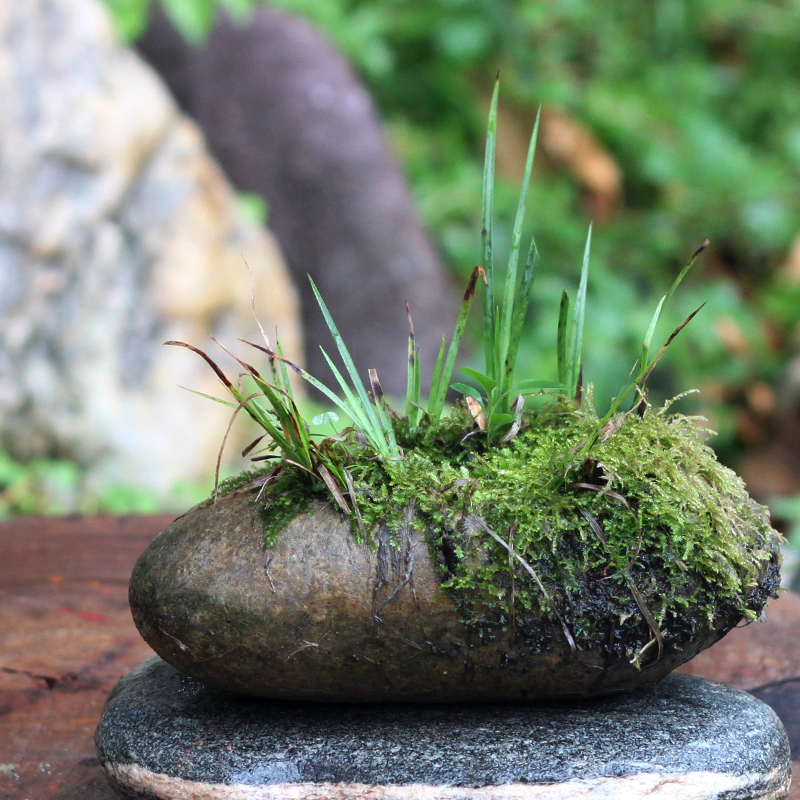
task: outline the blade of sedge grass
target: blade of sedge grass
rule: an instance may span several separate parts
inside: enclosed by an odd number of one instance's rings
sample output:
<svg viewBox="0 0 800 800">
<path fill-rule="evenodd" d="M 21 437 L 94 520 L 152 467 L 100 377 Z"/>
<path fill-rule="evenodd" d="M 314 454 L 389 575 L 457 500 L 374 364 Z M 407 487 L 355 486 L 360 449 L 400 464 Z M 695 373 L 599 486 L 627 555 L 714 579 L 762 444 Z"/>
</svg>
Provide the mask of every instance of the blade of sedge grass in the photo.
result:
<svg viewBox="0 0 800 800">
<path fill-rule="evenodd" d="M 534 569 L 528 562 L 488 526 L 482 518 L 476 517 L 471 517 L 473 522 L 507 550 L 511 557 L 516 559 L 534 580 L 543 596 L 547 601 L 551 609 L 559 621 L 572 652 L 577 651 L 577 646 L 574 639 L 557 607 L 553 598 L 547 590 Z"/>
<path fill-rule="evenodd" d="M 433 416 L 435 400 L 438 397 L 442 365 L 443 363 L 446 345 L 445 337 L 443 336 L 435 365 L 432 379 L 431 388 L 428 400 L 428 417 L 432 423 L 438 422 L 439 416 Z"/>
<path fill-rule="evenodd" d="M 209 365 L 226 388 L 232 388 L 232 383 L 213 360 L 203 351 L 198 348 L 186 343 L 171 340 L 164 343 L 165 345 L 174 346 L 178 346 L 186 348 L 201 356 Z"/>
<path fill-rule="evenodd" d="M 640 370 L 639 374 L 633 381 L 631 379 L 636 368 L 636 364 L 631 370 L 622 390 L 612 401 L 608 410 L 599 423 L 594 434 L 580 449 L 583 453 L 592 446 L 599 436 L 601 430 L 618 411 L 623 402 L 637 389 L 641 390 L 652 372 L 674 339 L 704 306 L 704 304 L 690 314 L 671 335 L 655 357 L 651 360 L 644 371 Z"/>
<path fill-rule="evenodd" d="M 621 391 L 613 398 L 608 410 L 604 416 L 600 421 L 596 429 L 596 435 L 591 440 L 592 445 L 602 429 L 617 412 L 619 408 L 625 400 L 637 386 L 637 380 L 634 376 L 638 361 L 631 369 L 624 383 Z"/>
<path fill-rule="evenodd" d="M 663 307 L 667 299 L 667 295 L 664 295 L 660 300 L 648 327 L 645 337 L 642 344 L 640 359 L 640 374 L 642 374 L 647 367 L 649 350 L 656 327 L 661 315 Z"/>
<path fill-rule="evenodd" d="M 390 452 L 394 455 L 399 455 L 399 451 L 397 445 L 393 427 L 391 423 L 389 407 L 384 395 L 376 370 L 372 369 L 368 371 L 375 407 L 389 446 Z"/>
<path fill-rule="evenodd" d="M 519 257 L 522 234 L 522 228 L 525 216 L 527 196 L 537 140 L 541 109 L 539 109 L 531 136 L 519 196 L 513 227 L 508 264 L 506 272 L 504 298 L 500 316 L 500 326 L 498 355 L 502 372 L 497 378 L 503 385 L 503 389 L 508 388 L 507 373 L 511 343 L 512 329 L 516 305 L 521 304 L 527 309 L 527 303 L 524 297 L 519 291 Z"/>
<path fill-rule="evenodd" d="M 420 398 L 418 355 L 412 318 L 408 304 L 406 304 L 406 310 L 409 328 L 408 347 L 407 381 L 406 402 L 406 415 L 412 428 L 418 425 Z"/>
<path fill-rule="evenodd" d="M 341 410 L 356 423 L 360 425 L 362 418 L 357 410 L 361 406 L 352 407 L 324 384 L 302 368 L 287 359 L 260 345 L 241 339 L 242 342 L 262 351 L 277 358 L 282 361 L 311 385 L 322 393 L 327 397 Z"/>
<path fill-rule="evenodd" d="M 268 399 L 280 421 L 285 434 L 305 456 L 304 460 L 308 463 L 310 468 L 313 464 L 313 459 L 311 455 L 311 441 L 309 432 L 296 404 L 285 392 L 269 384 L 261 378 L 254 377 L 254 381 Z"/>
<path fill-rule="evenodd" d="M 473 270 L 463 298 L 453 335 L 447 353 L 447 357 L 436 388 L 432 417 L 434 420 L 438 420 L 443 408 L 447 391 L 450 385 L 458 352 L 474 297 L 478 278 L 482 276 L 486 281 L 485 269 L 481 266 L 476 266 Z"/>
<path fill-rule="evenodd" d="M 242 450 L 241 455 L 243 457 L 245 457 L 254 450 L 254 449 L 268 434 L 262 434 L 254 440 Z"/>
<path fill-rule="evenodd" d="M 261 396 L 261 392 L 253 393 L 246 397 L 242 396 L 238 405 L 231 416 L 227 429 L 219 449 L 216 463 L 215 476 L 214 497 L 217 497 L 222 456 L 234 422 L 240 411 L 243 410 L 250 411 L 250 405 L 256 397 Z M 278 432 L 276 427 L 269 424 L 271 430 L 264 426 L 268 433 L 283 452 L 286 457 L 295 458 L 296 454 L 286 441 Z"/>
<path fill-rule="evenodd" d="M 289 378 L 285 361 L 281 360 L 277 360 L 280 366 L 284 390 L 285 390 L 294 403 L 295 400 L 293 390 Z M 276 339 L 276 352 L 282 359 L 283 355 L 283 351 L 278 332 L 276 327 L 275 337 Z"/>
<path fill-rule="evenodd" d="M 661 299 L 652 319 L 646 335 L 644 341 L 641 358 L 641 369 L 643 372 L 646 368 L 649 350 L 656 327 L 659 321 L 663 309 L 665 305 L 671 298 L 685 276 L 698 258 L 710 244 L 707 238 L 702 245 L 695 251 L 687 263 L 676 278 L 668 291 Z"/>
<path fill-rule="evenodd" d="M 567 361 L 567 343 L 569 336 L 570 301 L 567 293 L 565 289 L 562 293 L 560 305 L 557 338 L 557 362 L 558 382 L 563 385 L 567 384 L 569 379 Z"/>
<path fill-rule="evenodd" d="M 356 491 L 352 475 L 346 468 L 343 468 L 343 473 L 356 518 L 361 538 L 363 543 L 368 543 L 370 540 L 357 500 Z"/>
<path fill-rule="evenodd" d="M 187 391 L 205 398 L 227 406 L 231 408 L 235 408 L 237 404 L 216 397 L 212 395 L 208 394 L 186 387 L 179 385 L 179 387 Z"/>
<path fill-rule="evenodd" d="M 366 390 L 360 378 L 350 353 L 330 313 L 313 280 L 309 277 L 313 292 L 324 317 L 329 330 L 334 340 L 347 372 L 364 409 L 366 416 L 370 418 L 374 429 L 378 429 L 380 425 L 377 415 L 369 401 Z"/>
<path fill-rule="evenodd" d="M 229 434 L 234 421 L 239 412 L 243 409 L 249 413 L 252 418 L 266 430 L 268 434 L 283 453 L 285 457 L 302 460 L 302 457 L 265 414 L 259 413 L 253 409 L 254 404 L 259 411 L 263 412 L 260 406 L 253 402 L 255 398 L 261 396 L 261 392 L 252 393 L 248 396 L 244 396 L 234 387 L 234 391 L 239 403 L 232 416 L 218 455 L 217 464 L 217 470 L 215 478 L 215 497 L 217 489 L 220 465 L 223 451 Z"/>
<path fill-rule="evenodd" d="M 576 297 L 575 305 L 572 312 L 571 338 L 568 368 L 569 372 L 569 379 L 568 383 L 573 393 L 577 393 L 582 352 L 583 336 L 588 278 L 588 274 L 592 229 L 592 225 L 590 224 L 585 247 L 578 291 Z"/>
<path fill-rule="evenodd" d="M 233 384 L 222 371 L 216 363 L 202 350 L 186 343 L 175 341 L 167 341 L 166 345 L 185 347 L 199 355 L 206 361 L 224 385 L 237 401 L 241 402 L 244 396 Z M 266 428 L 259 414 L 250 408 L 246 408 L 247 412 L 254 420 L 258 424 Z M 223 402 L 209 395 L 202 395 L 218 401 Z"/>
<path fill-rule="evenodd" d="M 505 382 L 507 387 L 513 387 L 513 379 L 522 331 L 530 302 L 530 295 L 539 259 L 539 255 L 533 238 L 532 238 L 526 262 L 526 267 L 519 288 L 517 299 L 515 303 L 508 348 L 506 356 L 505 371 L 506 377 Z"/>
<path fill-rule="evenodd" d="M 658 645 L 659 659 L 663 654 L 665 643 L 663 635 L 657 622 L 636 585 L 627 570 L 623 570 L 622 574 L 645 620 L 656 638 Z M 589 524 L 591 529 L 609 553 L 612 551 L 605 533 L 599 523 L 592 514 L 585 509 L 581 509 L 582 514 Z"/>
<path fill-rule="evenodd" d="M 353 392 L 336 366 L 323 347 L 319 347 L 346 398 L 346 403 L 350 409 L 349 415 L 353 421 L 365 434 L 374 448 L 384 454 L 384 449 L 382 445 L 384 442 L 379 423 L 375 422 L 365 414 L 365 410 L 359 399 Z"/>
<path fill-rule="evenodd" d="M 694 318 L 705 305 L 704 303 L 694 311 L 676 328 L 656 355 L 647 366 L 645 374 L 635 383 L 637 387 L 642 388 L 658 363 L 661 359 L 670 345 L 687 324 Z"/>
<path fill-rule="evenodd" d="M 466 397 L 471 397 L 476 400 L 480 401 L 482 398 L 481 393 L 473 387 L 462 383 L 457 382 L 452 384 L 452 388 Z"/>
<path fill-rule="evenodd" d="M 331 473 L 325 465 L 320 463 L 316 468 L 316 473 L 320 476 L 338 504 L 346 514 L 350 514 L 351 511 L 341 490 Z"/>
<path fill-rule="evenodd" d="M 474 380 L 482 387 L 488 396 L 497 386 L 497 382 L 488 376 L 478 371 L 468 367 L 461 367 L 461 371 Z"/>
<path fill-rule="evenodd" d="M 300 432 L 300 428 L 305 428 L 295 405 L 294 414 L 280 395 L 276 394 L 276 389 L 264 379 L 256 368 L 239 358 L 215 338 L 211 337 L 213 341 L 217 344 L 248 372 L 270 404 L 282 427 L 286 439 L 295 443 L 305 455 L 310 467 L 311 459 L 308 449 L 309 441 L 307 435 L 304 439 Z M 270 358 L 271 362 L 274 362 L 274 358 Z"/>
<path fill-rule="evenodd" d="M 669 302 L 673 294 L 699 256 L 703 253 L 710 243 L 707 238 L 702 245 L 695 251 L 687 263 L 683 268 L 668 291 L 666 297 L 666 302 Z"/>
<path fill-rule="evenodd" d="M 270 385 L 263 382 L 257 382 L 262 393 L 256 393 L 254 397 L 263 395 L 269 401 L 280 424 L 280 435 L 277 439 L 275 433 L 278 429 L 266 413 L 262 415 L 266 417 L 267 425 L 264 421 L 260 423 L 270 434 L 285 454 L 304 464 L 309 471 L 313 466 L 313 458 L 311 454 L 311 443 L 303 422 L 296 407 L 292 411 L 281 407 L 282 398 L 275 396 L 275 391 Z M 257 406 L 259 410 L 263 411 L 259 403 L 253 402 L 248 407 Z"/>
<path fill-rule="evenodd" d="M 417 346 L 415 354 L 414 379 L 415 396 L 412 402 L 412 406 L 415 412 L 415 425 L 419 425 L 423 415 L 425 413 L 421 403 L 421 367 L 419 355 L 419 349 Z"/>
<path fill-rule="evenodd" d="M 482 217 L 483 266 L 485 270 L 487 283 L 483 298 L 483 333 L 487 373 L 496 378 L 494 371 L 496 348 L 496 314 L 494 294 L 493 245 L 493 201 L 498 97 L 499 95 L 499 73 L 493 91 L 488 120 L 483 174 Z"/>
<path fill-rule="evenodd" d="M 241 401 L 235 408 L 230 418 L 226 431 L 219 448 L 216 461 L 214 486 L 213 495 L 215 502 L 218 495 L 220 471 L 221 469 L 221 462 L 228 437 L 239 412 L 245 407 L 250 398 Z"/>
</svg>

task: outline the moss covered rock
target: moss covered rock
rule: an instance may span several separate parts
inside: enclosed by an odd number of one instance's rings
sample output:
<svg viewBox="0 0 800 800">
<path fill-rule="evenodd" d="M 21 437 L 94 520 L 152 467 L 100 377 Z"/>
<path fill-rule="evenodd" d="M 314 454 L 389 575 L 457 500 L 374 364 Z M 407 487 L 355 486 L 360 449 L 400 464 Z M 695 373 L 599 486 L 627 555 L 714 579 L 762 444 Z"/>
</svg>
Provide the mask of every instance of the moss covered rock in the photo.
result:
<svg viewBox="0 0 800 800">
<path fill-rule="evenodd" d="M 303 488 L 300 476 L 288 474 L 261 495 L 245 489 L 194 509 L 160 534 L 138 561 L 131 583 L 131 604 L 137 626 L 155 651 L 178 669 L 221 688 L 264 697 L 345 701 L 448 701 L 567 698 L 614 692 L 657 681 L 745 619 L 755 619 L 778 586 L 779 540 L 762 508 L 749 499 L 739 478 L 717 462 L 692 420 L 660 410 L 618 419 L 592 440 L 598 420 L 587 411 L 555 405 L 528 416 L 521 435 L 503 446 L 486 447 L 477 436 L 463 438 L 471 422 L 458 412 L 422 439 L 404 439 L 405 457 L 399 462 L 365 462 L 355 474 L 360 520 L 351 520 Z"/>
</svg>

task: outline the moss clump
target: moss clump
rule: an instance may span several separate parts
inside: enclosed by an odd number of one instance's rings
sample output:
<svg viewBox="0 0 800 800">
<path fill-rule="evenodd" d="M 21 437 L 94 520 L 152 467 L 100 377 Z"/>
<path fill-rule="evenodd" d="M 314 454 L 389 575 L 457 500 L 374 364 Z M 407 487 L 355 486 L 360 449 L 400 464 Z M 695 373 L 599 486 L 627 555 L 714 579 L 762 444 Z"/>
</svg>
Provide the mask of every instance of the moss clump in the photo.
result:
<svg viewBox="0 0 800 800">
<path fill-rule="evenodd" d="M 260 506 L 260 515 L 264 525 L 264 532 L 267 546 L 271 546 L 282 529 L 295 517 L 311 508 L 313 499 L 328 500 L 328 495 L 315 483 L 309 483 L 301 471 L 291 465 L 286 465 L 273 480 L 268 480 L 274 471 L 275 467 L 264 467 L 245 471 L 221 481 L 216 495 L 222 497 L 239 492 L 257 491 L 256 499 Z"/>
<path fill-rule="evenodd" d="M 574 452 L 598 430 L 596 413 L 561 402 L 526 414 L 524 429 L 509 444 L 488 447 L 474 431 L 472 419 L 461 406 L 438 425 L 417 430 L 413 437 L 398 431 L 405 453 L 402 460 L 362 462 L 357 484 L 358 503 L 367 531 L 382 527 L 397 534 L 411 504 L 416 525 L 427 534 L 445 587 L 461 610 L 464 622 L 484 640 L 507 634 L 540 652 L 560 625 L 581 649 L 597 647 L 639 661 L 648 649 L 688 640 L 698 628 L 754 617 L 777 586 L 776 537 L 764 508 L 751 501 L 740 478 L 721 464 L 703 441 L 706 433 L 693 419 L 657 408 L 624 417 L 577 460 Z M 265 493 L 271 536 L 310 499 L 297 474 L 288 473 Z"/>
</svg>

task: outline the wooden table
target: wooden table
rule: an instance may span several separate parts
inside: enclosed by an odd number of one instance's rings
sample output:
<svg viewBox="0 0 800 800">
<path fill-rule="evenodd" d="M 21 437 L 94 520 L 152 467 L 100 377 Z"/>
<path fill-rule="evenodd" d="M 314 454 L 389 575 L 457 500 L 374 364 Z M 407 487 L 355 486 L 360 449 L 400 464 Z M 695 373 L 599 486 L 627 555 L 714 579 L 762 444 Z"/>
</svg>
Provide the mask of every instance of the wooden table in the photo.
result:
<svg viewBox="0 0 800 800">
<path fill-rule="evenodd" d="M 152 653 L 135 631 L 127 604 L 127 582 L 135 559 L 155 534 L 169 523 L 172 517 L 22 518 L 0 524 L 0 800 L 119 800 L 105 782 L 94 752 L 93 734 L 107 694 L 120 677 Z M 683 668 L 685 672 L 709 677 L 746 690 L 800 677 L 800 596 L 786 594 L 770 607 L 767 624 L 753 624 L 737 630 Z M 789 797 L 800 800 L 800 787 L 795 787 Z"/>
</svg>

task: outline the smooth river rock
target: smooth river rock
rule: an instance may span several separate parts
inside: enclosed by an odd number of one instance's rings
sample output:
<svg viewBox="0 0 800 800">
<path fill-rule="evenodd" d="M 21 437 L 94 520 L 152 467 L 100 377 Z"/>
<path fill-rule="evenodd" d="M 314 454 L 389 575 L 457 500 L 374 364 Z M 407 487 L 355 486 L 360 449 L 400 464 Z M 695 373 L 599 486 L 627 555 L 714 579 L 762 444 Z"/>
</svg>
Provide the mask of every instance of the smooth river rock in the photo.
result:
<svg viewBox="0 0 800 800">
<path fill-rule="evenodd" d="M 106 704 L 96 735 L 99 758 L 112 785 L 127 797 L 154 800 L 273 800 L 311 798 L 318 800 L 614 800 L 745 800 L 786 798 L 790 775 L 789 746 L 782 725 L 770 708 L 747 694 L 701 678 L 672 674 L 660 684 L 617 697 L 546 706 L 523 704 L 445 705 L 341 705 L 257 700 L 216 691 L 180 674 L 157 657 L 142 663 L 118 683 Z"/>
<path fill-rule="evenodd" d="M 300 513 L 280 532 L 273 546 L 266 548 L 262 519 L 251 494 L 235 494 L 192 509 L 157 536 L 138 561 L 131 577 L 130 602 L 134 620 L 143 637 L 159 655 L 183 672 L 224 690 L 275 699 L 359 702 L 454 702 L 575 698 L 626 691 L 646 683 L 654 683 L 718 639 L 739 621 L 740 614 L 704 619 L 692 635 L 667 639 L 663 653 L 638 668 L 625 653 L 612 652 L 601 646 L 573 649 L 557 623 L 550 624 L 545 642 L 497 627 L 495 636 L 483 635 L 468 624 L 437 576 L 436 554 L 423 533 L 405 525 L 396 548 L 382 538 L 374 548 L 356 542 L 349 521 L 327 504 L 314 502 L 307 513 Z"/>
</svg>

